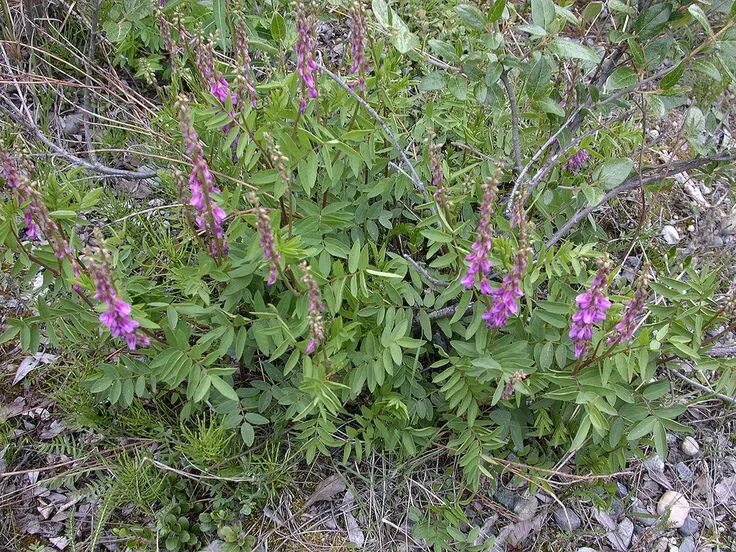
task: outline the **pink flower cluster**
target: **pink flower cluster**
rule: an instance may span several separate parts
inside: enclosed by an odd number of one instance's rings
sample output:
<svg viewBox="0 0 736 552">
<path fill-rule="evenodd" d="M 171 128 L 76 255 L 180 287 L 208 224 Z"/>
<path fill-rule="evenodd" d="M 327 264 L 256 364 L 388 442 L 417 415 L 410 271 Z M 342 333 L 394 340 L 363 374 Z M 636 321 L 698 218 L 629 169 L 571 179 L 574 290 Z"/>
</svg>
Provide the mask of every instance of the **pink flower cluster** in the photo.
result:
<svg viewBox="0 0 736 552">
<path fill-rule="evenodd" d="M 316 80 L 315 76 L 318 66 L 314 58 L 317 44 L 316 35 L 316 18 L 312 10 L 308 9 L 303 0 L 297 0 L 296 7 L 296 23 L 298 36 L 295 48 L 295 52 L 297 57 L 297 71 L 307 92 L 308 98 L 313 99 L 318 97 L 318 91 L 316 87 Z M 300 101 L 300 112 L 305 112 L 307 105 L 307 100 L 303 98 Z"/>
<path fill-rule="evenodd" d="M 491 287 L 488 278 L 491 266 L 490 255 L 493 243 L 492 238 L 491 218 L 494 201 L 497 189 L 496 178 L 490 177 L 480 186 L 483 192 L 480 210 L 480 216 L 475 241 L 471 247 L 471 252 L 465 259 L 468 264 L 468 270 L 466 274 L 461 280 L 466 289 L 472 289 L 478 279 L 481 294 L 491 294 Z"/>
<path fill-rule="evenodd" d="M 5 180 L 7 184 L 17 195 L 20 202 L 24 204 L 23 215 L 28 238 L 32 240 L 46 239 L 52 248 L 58 260 L 66 258 L 71 263 L 76 277 L 79 273 L 79 268 L 69 244 L 56 222 L 52 219 L 40 193 L 26 175 L 19 172 L 14 160 L 5 152 L 0 151 L 0 174 Z"/>
<path fill-rule="evenodd" d="M 364 13 L 361 1 L 356 0 L 353 5 L 350 16 L 350 31 L 352 64 L 350 70 L 351 74 L 358 74 L 358 85 L 361 92 L 365 92 L 365 78 L 369 70 L 369 66 L 366 54 L 366 41 L 367 37 L 364 17 Z"/>
<path fill-rule="evenodd" d="M 567 171 L 574 174 L 578 173 L 581 169 L 587 162 L 590 156 L 587 150 L 581 149 L 575 154 L 570 157 L 566 162 L 564 166 Z"/>
<path fill-rule="evenodd" d="M 195 57 L 195 64 L 202 80 L 205 84 L 212 95 L 217 98 L 220 102 L 226 103 L 229 97 L 233 105 L 237 104 L 237 99 L 236 95 L 231 93 L 229 84 L 216 68 L 214 61 L 214 47 L 211 41 L 205 41 L 203 37 L 199 37 L 196 42 Z"/>
<path fill-rule="evenodd" d="M 280 255 L 276 248 L 275 243 L 274 236 L 267 210 L 261 206 L 257 197 L 254 193 L 249 193 L 249 200 L 254 206 L 256 213 L 256 225 L 260 238 L 260 243 L 262 250 L 264 259 L 270 263 L 269 274 L 267 285 L 273 285 L 276 281 L 278 274 L 278 264 L 280 261 Z"/>
<path fill-rule="evenodd" d="M 594 325 L 605 320 L 606 312 L 611 305 L 611 301 L 606 297 L 605 292 L 607 285 L 607 278 L 609 271 L 609 266 L 606 262 L 602 261 L 589 289 L 576 297 L 578 309 L 573 315 L 569 335 L 574 345 L 574 357 L 579 358 L 588 353 L 593 333 Z"/>
<path fill-rule="evenodd" d="M 126 342 L 129 349 L 134 350 L 140 346 L 146 346 L 151 343 L 146 336 L 138 333 L 139 324 L 131 316 L 132 308 L 130 304 L 119 298 L 112 282 L 108 252 L 99 248 L 97 257 L 90 262 L 90 271 L 95 288 L 94 298 L 102 302 L 107 306 L 107 310 L 100 315 L 99 319 L 110 331 L 112 336 L 123 338 Z"/>
<path fill-rule="evenodd" d="M 607 341 L 609 344 L 614 343 L 623 343 L 628 341 L 632 338 L 640 317 L 643 312 L 648 295 L 648 287 L 650 266 L 647 262 L 642 269 L 633 298 L 628 302 L 624 308 L 621 319 L 616 325 L 614 334 L 609 337 Z"/>
<path fill-rule="evenodd" d="M 303 272 L 302 281 L 306 284 L 309 303 L 308 310 L 308 315 L 310 334 L 310 339 L 306 348 L 306 353 L 311 354 L 315 352 L 320 344 L 324 342 L 325 334 L 324 323 L 322 313 L 324 309 L 324 305 L 321 301 L 320 292 L 309 267 L 306 262 L 302 262 L 301 267 Z"/>
<path fill-rule="evenodd" d="M 191 196 L 189 203 L 195 210 L 195 221 L 200 232 L 204 232 L 209 241 L 209 246 L 212 256 L 221 257 L 227 254 L 228 249 L 224 236 L 222 224 L 226 217 L 226 213 L 214 198 L 215 194 L 219 194 L 220 190 L 215 186 L 213 177 L 206 162 L 189 114 L 187 103 L 183 97 L 178 99 L 176 106 L 179 111 L 181 131 L 184 138 L 186 152 L 191 156 L 193 166 L 188 179 Z"/>
<path fill-rule="evenodd" d="M 511 269 L 504 277 L 500 286 L 491 290 L 490 294 L 493 300 L 490 310 L 481 316 L 486 322 L 489 327 L 501 327 L 505 325 L 509 317 L 516 315 L 518 312 L 518 306 L 517 299 L 522 297 L 523 293 L 521 285 L 522 278 L 528 263 L 528 257 L 532 249 L 523 244 L 517 253 L 514 263 Z"/>
</svg>

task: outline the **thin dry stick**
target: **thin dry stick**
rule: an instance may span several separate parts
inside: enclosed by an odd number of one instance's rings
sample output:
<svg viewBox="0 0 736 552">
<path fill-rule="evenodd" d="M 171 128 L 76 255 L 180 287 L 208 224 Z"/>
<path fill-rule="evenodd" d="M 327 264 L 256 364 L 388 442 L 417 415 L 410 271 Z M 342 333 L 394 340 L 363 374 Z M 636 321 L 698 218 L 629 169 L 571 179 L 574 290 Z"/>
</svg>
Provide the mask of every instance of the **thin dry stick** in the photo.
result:
<svg viewBox="0 0 736 552">
<path fill-rule="evenodd" d="M 701 390 L 731 404 L 736 405 L 736 399 L 720 393 L 704 385 L 689 378 L 677 370 L 671 367 L 668 367 L 668 370 L 681 380 L 696 388 Z"/>
<path fill-rule="evenodd" d="M 103 165 L 98 162 L 92 162 L 82 159 L 61 147 L 46 137 L 36 124 L 31 120 L 23 117 L 18 109 L 11 105 L 11 109 L 4 105 L 0 104 L 0 110 L 4 111 L 12 120 L 23 127 L 35 138 L 51 149 L 57 154 L 73 164 L 81 167 L 87 170 L 110 176 L 131 179 L 150 179 L 156 176 L 156 171 L 145 170 L 139 171 L 132 171 L 121 169 L 117 169 Z"/>
<path fill-rule="evenodd" d="M 658 172 L 657 169 L 653 169 L 654 173 L 641 178 L 638 174 L 626 180 L 605 194 L 600 202 L 594 206 L 587 206 L 579 210 L 556 232 L 546 241 L 545 247 L 550 247 L 556 243 L 579 223 L 583 219 L 595 210 L 606 204 L 622 192 L 630 190 L 647 183 L 663 179 L 676 174 L 690 170 L 715 161 L 733 161 L 736 157 L 722 156 L 700 158 L 675 164 L 662 172 Z"/>
</svg>

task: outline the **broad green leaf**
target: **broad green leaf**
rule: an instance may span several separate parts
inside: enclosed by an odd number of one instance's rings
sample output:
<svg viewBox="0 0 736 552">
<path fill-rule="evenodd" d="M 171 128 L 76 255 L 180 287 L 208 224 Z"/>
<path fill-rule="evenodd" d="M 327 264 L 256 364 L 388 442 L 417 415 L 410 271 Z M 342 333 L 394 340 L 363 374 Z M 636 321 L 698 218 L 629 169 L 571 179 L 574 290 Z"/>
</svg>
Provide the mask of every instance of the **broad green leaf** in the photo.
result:
<svg viewBox="0 0 736 552">
<path fill-rule="evenodd" d="M 469 4 L 460 4 L 454 7 L 461 21 L 470 27 L 476 30 L 484 30 L 486 22 L 483 14 L 476 6 Z"/>
<path fill-rule="evenodd" d="M 619 67 L 610 75 L 606 81 L 605 86 L 608 91 L 612 91 L 630 87 L 635 85 L 637 81 L 637 76 L 634 70 L 628 67 Z"/>
<path fill-rule="evenodd" d="M 419 89 L 422 91 L 430 91 L 439 90 L 443 89 L 446 85 L 446 74 L 440 71 L 436 71 L 423 77 L 419 84 Z"/>
<path fill-rule="evenodd" d="M 594 173 L 594 178 L 599 181 L 605 189 L 611 189 L 624 182 L 631 172 L 634 165 L 633 161 L 628 158 L 616 158 L 605 161 Z"/>
<path fill-rule="evenodd" d="M 557 38 L 550 43 L 550 50 L 561 57 L 573 59 L 578 59 L 595 63 L 599 63 L 601 59 L 600 55 L 594 50 L 575 41 L 567 39 Z"/>
<path fill-rule="evenodd" d="M 213 12 L 215 23 L 217 29 L 221 47 L 224 52 L 227 48 L 229 33 L 226 16 L 227 10 L 227 0 L 212 0 Z"/>
<path fill-rule="evenodd" d="M 555 18 L 555 6 L 553 0 L 531 0 L 532 19 L 533 23 L 547 31 L 549 31 Z"/>
</svg>

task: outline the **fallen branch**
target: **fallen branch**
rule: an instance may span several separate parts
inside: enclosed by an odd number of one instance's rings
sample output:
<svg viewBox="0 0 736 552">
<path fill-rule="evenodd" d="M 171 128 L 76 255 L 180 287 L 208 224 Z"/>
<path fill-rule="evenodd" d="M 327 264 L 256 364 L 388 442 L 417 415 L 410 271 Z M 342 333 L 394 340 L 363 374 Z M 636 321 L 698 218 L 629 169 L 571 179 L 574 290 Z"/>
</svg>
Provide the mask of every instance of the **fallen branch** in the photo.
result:
<svg viewBox="0 0 736 552">
<path fill-rule="evenodd" d="M 700 383 L 689 378 L 677 370 L 671 367 L 668 367 L 668 370 L 681 380 L 696 388 L 701 390 L 731 404 L 736 405 L 736 399 L 723 394 L 719 393 L 712 389 Z"/>
<path fill-rule="evenodd" d="M 733 161 L 736 157 L 730 156 L 711 157 L 699 158 L 674 164 L 661 173 L 655 168 L 649 170 L 652 174 L 645 176 L 634 175 L 606 193 L 598 204 L 580 209 L 557 231 L 545 243 L 545 247 L 549 248 L 556 243 L 569 232 L 583 219 L 591 213 L 606 204 L 619 194 L 647 183 L 663 179 L 717 161 Z"/>
<path fill-rule="evenodd" d="M 130 179 L 150 179 L 156 177 L 157 173 L 151 170 L 131 171 L 123 169 L 112 168 L 95 161 L 88 161 L 77 156 L 58 145 L 48 138 L 32 120 L 23 116 L 18 108 L 10 104 L 10 108 L 0 102 L 0 109 L 8 115 L 10 119 L 21 126 L 37 140 L 47 146 L 56 154 L 73 164 L 81 167 L 89 171 L 94 172 L 108 176 Z"/>
</svg>

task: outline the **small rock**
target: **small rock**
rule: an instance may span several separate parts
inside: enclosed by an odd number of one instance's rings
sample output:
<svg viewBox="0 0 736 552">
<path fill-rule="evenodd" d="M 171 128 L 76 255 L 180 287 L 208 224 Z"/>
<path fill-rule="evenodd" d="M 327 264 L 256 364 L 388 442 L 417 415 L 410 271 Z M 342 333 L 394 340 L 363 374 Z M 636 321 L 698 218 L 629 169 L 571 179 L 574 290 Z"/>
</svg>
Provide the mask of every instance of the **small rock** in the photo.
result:
<svg viewBox="0 0 736 552">
<path fill-rule="evenodd" d="M 650 527 L 655 526 L 658 520 L 658 516 L 642 507 L 637 506 L 632 509 L 632 516 L 636 522 L 646 527 Z"/>
<path fill-rule="evenodd" d="M 694 476 L 693 471 L 683 462 L 678 462 L 675 466 L 676 473 L 679 479 L 684 482 L 688 482 L 692 480 Z"/>
<path fill-rule="evenodd" d="M 611 516 L 615 519 L 619 519 L 623 516 L 624 512 L 624 506 L 621 500 L 615 499 L 612 502 L 610 512 Z"/>
<path fill-rule="evenodd" d="M 538 499 L 533 496 L 526 498 L 520 498 L 516 503 L 513 510 L 517 515 L 520 521 L 526 521 L 530 520 L 534 517 L 538 507 Z"/>
<path fill-rule="evenodd" d="M 492 534 L 492 530 L 498 519 L 498 515 L 494 514 L 485 520 L 484 524 L 482 526 L 477 537 L 474 541 L 474 546 L 479 546 L 483 544 Z"/>
<path fill-rule="evenodd" d="M 659 455 L 655 455 L 648 459 L 643 462 L 648 471 L 652 472 L 661 473 L 664 471 L 665 464 L 663 459 Z"/>
<path fill-rule="evenodd" d="M 696 547 L 694 539 L 692 536 L 687 536 L 682 542 L 679 547 L 678 552 L 696 552 Z"/>
<path fill-rule="evenodd" d="M 672 245 L 679 243 L 680 239 L 679 233 L 675 227 L 671 225 L 667 225 L 662 228 L 661 235 L 663 239 L 667 244 Z"/>
<path fill-rule="evenodd" d="M 619 482 L 616 483 L 617 487 L 617 493 L 616 493 L 619 498 L 624 498 L 628 495 L 628 491 L 627 486 Z"/>
<path fill-rule="evenodd" d="M 517 495 L 503 487 L 499 487 L 496 491 L 494 495 L 495 500 L 502 505 L 508 509 L 513 510 L 516 503 L 519 498 Z"/>
<path fill-rule="evenodd" d="M 675 491 L 667 491 L 661 497 L 657 505 L 657 513 L 664 516 L 666 514 L 666 520 L 669 525 L 676 528 L 681 528 L 689 514 L 690 506 L 684 495 Z"/>
<path fill-rule="evenodd" d="M 586 546 L 577 549 L 576 552 L 598 552 L 594 549 Z"/>
<path fill-rule="evenodd" d="M 602 526 L 611 531 L 615 530 L 616 526 L 616 521 L 612 518 L 610 514 L 598 508 L 594 508 L 594 515 L 596 519 Z"/>
<path fill-rule="evenodd" d="M 678 530 L 681 535 L 686 536 L 690 536 L 695 534 L 699 529 L 699 525 L 698 521 L 694 518 L 692 516 L 688 515 L 683 524 Z"/>
<path fill-rule="evenodd" d="M 553 516 L 556 524 L 564 531 L 571 533 L 578 529 L 581 525 L 581 518 L 570 508 L 565 509 L 561 508 L 556 508 L 553 513 Z"/>
<path fill-rule="evenodd" d="M 608 540 L 614 548 L 616 550 L 620 552 L 625 552 L 630 546 L 634 531 L 634 525 L 632 521 L 625 517 L 618 525 L 615 531 L 608 532 L 606 536 Z"/>
<path fill-rule="evenodd" d="M 681 445 L 681 449 L 684 454 L 688 456 L 696 456 L 699 451 L 699 445 L 697 441 L 691 436 L 687 436 L 683 441 Z"/>
</svg>

